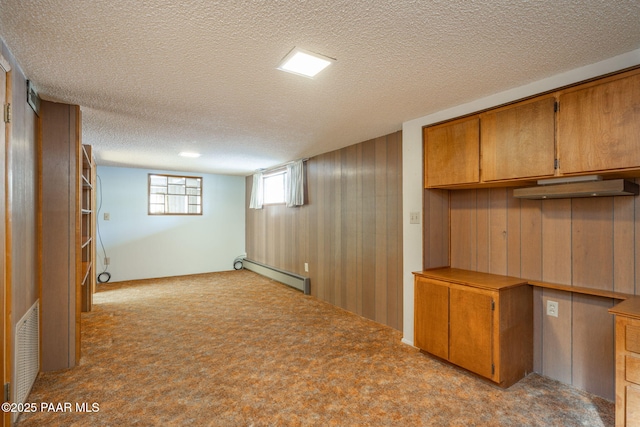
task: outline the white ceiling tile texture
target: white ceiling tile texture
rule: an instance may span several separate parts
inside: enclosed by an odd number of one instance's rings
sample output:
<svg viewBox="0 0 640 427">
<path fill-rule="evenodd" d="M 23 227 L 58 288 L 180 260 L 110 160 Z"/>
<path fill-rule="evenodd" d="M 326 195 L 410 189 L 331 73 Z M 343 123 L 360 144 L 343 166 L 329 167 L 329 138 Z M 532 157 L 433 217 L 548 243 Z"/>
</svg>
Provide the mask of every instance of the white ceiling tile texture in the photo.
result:
<svg viewBox="0 0 640 427">
<path fill-rule="evenodd" d="M 256 169 L 341 148 L 401 129 L 402 122 L 640 48 L 640 2 L 636 0 L 476 1 L 470 0 L 272 1 L 151 0 L 0 0 L 0 35 L 44 99 L 80 105 L 83 111 L 83 141 L 94 146 L 98 164 L 162 169 L 247 175 Z M 338 59 L 314 80 L 276 70 L 280 60 L 295 46 Z M 198 151 L 204 155 L 197 160 L 177 157 L 179 151 Z"/>
</svg>

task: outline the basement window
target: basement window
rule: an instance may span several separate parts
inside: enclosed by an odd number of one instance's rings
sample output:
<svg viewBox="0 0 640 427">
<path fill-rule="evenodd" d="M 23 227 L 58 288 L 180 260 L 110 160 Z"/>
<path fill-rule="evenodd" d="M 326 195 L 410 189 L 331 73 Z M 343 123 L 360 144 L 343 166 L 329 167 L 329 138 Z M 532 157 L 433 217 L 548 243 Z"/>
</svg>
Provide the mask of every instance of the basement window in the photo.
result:
<svg viewBox="0 0 640 427">
<path fill-rule="evenodd" d="M 271 173 L 263 175 L 263 202 L 265 205 L 270 204 L 285 204 L 285 181 L 286 169 L 282 169 Z"/>
<path fill-rule="evenodd" d="M 202 177 L 150 174 L 148 176 L 148 215 L 202 215 Z"/>
</svg>

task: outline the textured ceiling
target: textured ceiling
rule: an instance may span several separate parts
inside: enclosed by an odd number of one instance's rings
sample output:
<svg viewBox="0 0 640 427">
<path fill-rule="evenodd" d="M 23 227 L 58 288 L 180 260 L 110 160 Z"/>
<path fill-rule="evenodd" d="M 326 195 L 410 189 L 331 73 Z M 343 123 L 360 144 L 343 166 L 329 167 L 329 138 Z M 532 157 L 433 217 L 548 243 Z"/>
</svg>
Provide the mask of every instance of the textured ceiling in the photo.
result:
<svg viewBox="0 0 640 427">
<path fill-rule="evenodd" d="M 245 175 L 256 169 L 326 152 L 400 130 L 402 122 L 640 48 L 640 0 L 555 0 L 551 1 L 393 0 L 297 1 L 127 0 L 0 0 L 0 35 L 43 99 L 81 105 L 83 112 L 83 142 L 94 146 L 98 164 Z M 336 62 L 313 80 L 276 70 L 279 61 L 295 46 L 336 58 Z M 182 159 L 176 153 L 187 150 L 202 152 L 200 159 Z"/>
</svg>

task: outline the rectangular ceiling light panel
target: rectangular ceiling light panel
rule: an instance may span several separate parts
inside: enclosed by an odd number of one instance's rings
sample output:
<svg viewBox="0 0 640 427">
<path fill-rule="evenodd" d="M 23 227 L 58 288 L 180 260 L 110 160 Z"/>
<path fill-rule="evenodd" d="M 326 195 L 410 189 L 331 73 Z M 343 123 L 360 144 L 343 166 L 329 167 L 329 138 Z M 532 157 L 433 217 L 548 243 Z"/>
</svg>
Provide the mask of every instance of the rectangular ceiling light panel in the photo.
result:
<svg viewBox="0 0 640 427">
<path fill-rule="evenodd" d="M 304 76 L 309 78 L 313 78 L 321 71 L 335 61 L 334 59 L 297 48 L 294 48 L 282 61 L 278 67 L 278 69 L 284 71 Z"/>
<path fill-rule="evenodd" d="M 201 154 L 200 153 L 190 152 L 181 152 L 180 151 L 179 156 L 183 157 L 192 158 L 197 158 L 201 156 Z"/>
</svg>

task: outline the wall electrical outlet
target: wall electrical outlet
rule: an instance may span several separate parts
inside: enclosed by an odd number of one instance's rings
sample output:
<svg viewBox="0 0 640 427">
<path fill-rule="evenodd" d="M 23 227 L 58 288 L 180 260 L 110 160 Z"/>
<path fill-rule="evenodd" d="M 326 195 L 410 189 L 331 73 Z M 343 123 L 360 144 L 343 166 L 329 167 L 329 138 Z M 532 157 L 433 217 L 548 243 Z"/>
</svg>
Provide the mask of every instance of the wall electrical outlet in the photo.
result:
<svg viewBox="0 0 640 427">
<path fill-rule="evenodd" d="M 110 219 L 110 213 L 105 212 L 103 217 L 105 221 L 109 221 Z"/>
<path fill-rule="evenodd" d="M 410 212 L 410 224 L 420 224 L 420 212 Z"/>
<path fill-rule="evenodd" d="M 547 300 L 547 307 L 546 314 L 549 316 L 558 317 L 558 302 L 549 300 Z"/>
<path fill-rule="evenodd" d="M 305 262 L 304 265 L 304 270 L 305 272 L 309 272 L 309 268 L 308 263 Z"/>
</svg>

